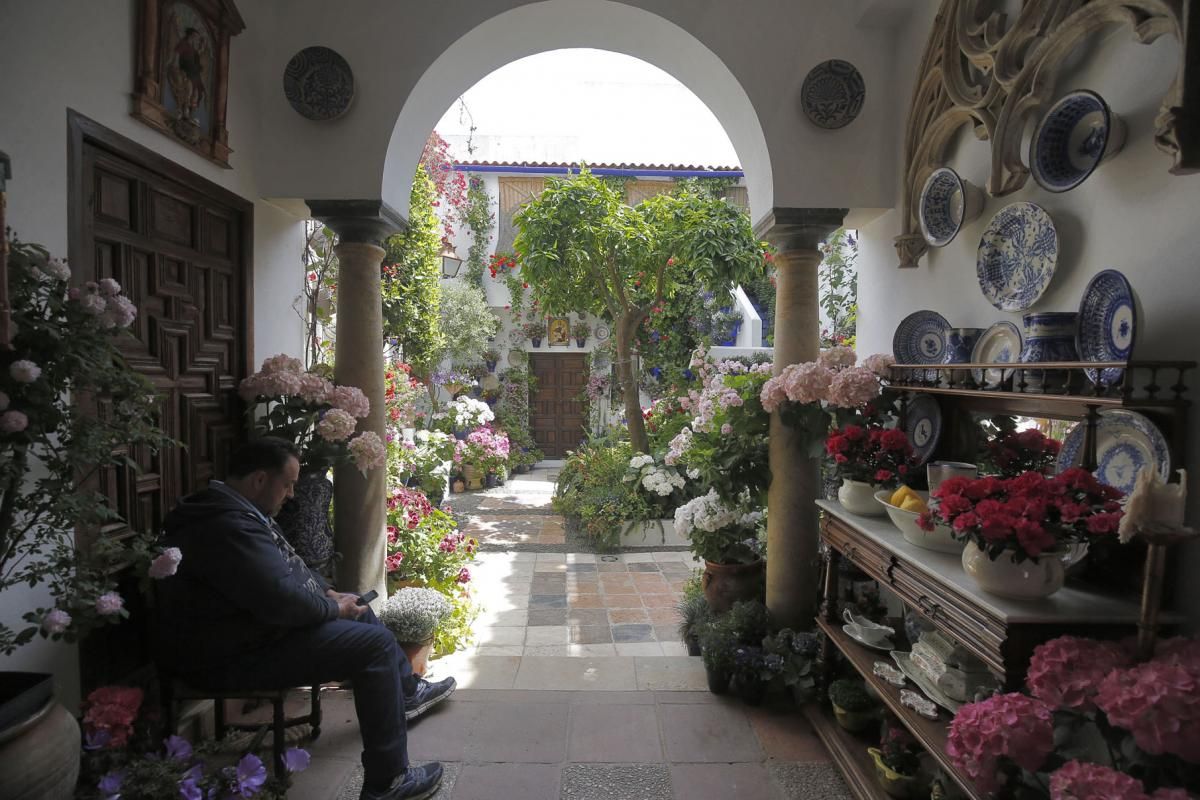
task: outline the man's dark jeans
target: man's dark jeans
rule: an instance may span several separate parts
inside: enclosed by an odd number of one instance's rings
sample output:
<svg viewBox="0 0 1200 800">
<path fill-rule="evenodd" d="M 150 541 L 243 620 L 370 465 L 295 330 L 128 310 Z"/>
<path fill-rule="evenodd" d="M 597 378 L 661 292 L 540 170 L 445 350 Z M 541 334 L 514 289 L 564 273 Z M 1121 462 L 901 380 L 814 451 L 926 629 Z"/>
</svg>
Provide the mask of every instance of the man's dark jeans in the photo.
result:
<svg viewBox="0 0 1200 800">
<path fill-rule="evenodd" d="M 364 748 L 362 758 L 366 785 L 385 785 L 408 766 L 404 696 L 414 692 L 417 680 L 402 649 L 398 646 L 392 634 L 369 609 L 359 620 L 337 620 L 294 630 L 258 650 L 247 653 L 218 668 L 183 677 L 207 688 L 252 689 L 285 688 L 344 680 L 353 681 L 354 700 Z"/>
</svg>

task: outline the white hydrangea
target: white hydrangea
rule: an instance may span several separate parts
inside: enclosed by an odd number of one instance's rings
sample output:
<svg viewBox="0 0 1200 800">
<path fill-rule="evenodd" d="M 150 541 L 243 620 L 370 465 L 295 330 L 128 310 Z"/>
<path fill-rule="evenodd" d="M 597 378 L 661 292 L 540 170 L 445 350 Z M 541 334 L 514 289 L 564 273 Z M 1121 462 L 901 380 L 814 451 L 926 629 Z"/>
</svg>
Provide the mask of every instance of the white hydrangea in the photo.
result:
<svg viewBox="0 0 1200 800">
<path fill-rule="evenodd" d="M 652 456 L 644 454 L 633 456 L 629 463 L 629 467 L 633 469 L 639 469 L 645 466 L 654 464 L 654 460 Z"/>
<path fill-rule="evenodd" d="M 683 488 L 685 483 L 682 477 L 672 471 L 656 467 L 642 476 L 641 483 L 646 490 L 662 496 L 668 496 L 677 488 Z"/>
<path fill-rule="evenodd" d="M 494 420 L 494 413 L 488 404 L 480 400 L 463 396 L 454 400 L 449 409 L 450 418 L 457 429 L 467 429 L 474 428 Z"/>
</svg>

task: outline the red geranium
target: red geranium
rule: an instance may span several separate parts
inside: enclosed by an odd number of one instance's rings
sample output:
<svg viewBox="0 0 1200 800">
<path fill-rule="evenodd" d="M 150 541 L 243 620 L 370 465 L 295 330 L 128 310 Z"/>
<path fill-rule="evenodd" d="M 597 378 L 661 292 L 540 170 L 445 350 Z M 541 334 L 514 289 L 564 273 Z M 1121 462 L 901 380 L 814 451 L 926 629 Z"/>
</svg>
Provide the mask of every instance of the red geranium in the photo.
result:
<svg viewBox="0 0 1200 800">
<path fill-rule="evenodd" d="M 826 452 L 832 459 L 839 477 L 887 487 L 896 485 L 908 471 L 912 458 L 912 448 L 904 431 L 877 425 L 863 426 L 849 424 L 830 433 L 825 441 Z"/>
<path fill-rule="evenodd" d="M 1100 536 L 1115 536 L 1122 513 L 1118 501 L 1122 495 L 1118 490 L 1101 484 L 1086 470 L 1073 468 L 1053 477 L 1032 471 L 1010 478 L 953 478 L 943 482 L 932 496 L 937 502 L 917 522 L 926 530 L 933 530 L 936 521 L 948 524 L 959 539 L 969 538 L 993 559 L 1007 548 L 1013 549 L 1017 561 L 1037 557 L 1071 542 L 1085 542 Z"/>
</svg>

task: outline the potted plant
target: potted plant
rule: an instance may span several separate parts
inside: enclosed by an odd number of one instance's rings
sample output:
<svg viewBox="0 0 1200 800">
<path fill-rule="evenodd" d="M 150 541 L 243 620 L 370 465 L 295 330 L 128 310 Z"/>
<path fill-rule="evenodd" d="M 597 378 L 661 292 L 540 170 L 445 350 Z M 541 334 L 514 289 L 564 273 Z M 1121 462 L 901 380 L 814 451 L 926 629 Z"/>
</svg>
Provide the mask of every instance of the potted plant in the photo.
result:
<svg viewBox="0 0 1200 800">
<path fill-rule="evenodd" d="M 719 695 L 728 690 L 734 674 L 739 668 L 737 653 L 738 649 L 759 644 L 770 629 L 769 614 L 764 604 L 753 601 L 738 601 L 728 612 L 718 616 L 711 616 L 699 625 L 699 642 L 710 691 Z"/>
<path fill-rule="evenodd" d="M 879 747 L 868 748 L 868 752 L 872 757 L 876 771 L 876 776 L 885 792 L 891 797 L 903 800 L 916 796 L 917 777 L 920 767 L 919 755 L 922 750 L 906 730 L 897 726 L 889 726 L 883 737 Z"/>
<path fill-rule="evenodd" d="M 932 495 L 937 502 L 917 520 L 923 530 L 932 530 L 936 520 L 949 524 L 956 538 L 968 540 L 962 555 L 963 568 L 985 591 L 1002 596 L 1025 598 L 1048 596 L 1063 587 L 1067 557 L 1082 558 L 1081 548 L 1070 554 L 1070 545 L 1116 537 L 1122 513 L 1119 501 L 1123 493 L 1112 487 L 1100 484 L 1090 472 L 1081 468 L 1072 468 L 1052 477 L 1031 471 L 1014 478 L 952 478 L 943 482 Z"/>
<path fill-rule="evenodd" d="M 730 689 L 749 705 L 759 705 L 765 697 L 770 683 L 783 672 L 783 656 L 765 652 L 761 646 L 746 644 L 736 648 L 734 654 L 734 663 L 730 681 Z"/>
<path fill-rule="evenodd" d="M 426 672 L 429 654 L 432 649 L 437 629 L 451 613 L 450 603 L 440 592 L 428 588 L 409 587 L 401 589 L 387 599 L 380 609 L 379 619 L 393 634 L 408 658 L 415 674 L 423 676 Z"/>
<path fill-rule="evenodd" d="M 687 647 L 689 656 L 701 656 L 701 651 L 698 637 L 700 628 L 710 617 L 710 609 L 697 582 L 689 581 L 689 586 L 694 585 L 694 590 L 690 592 L 685 588 L 684 596 L 677 605 L 676 609 L 680 617 L 679 632 L 681 639 Z"/>
<path fill-rule="evenodd" d="M 524 336 L 530 340 L 534 348 L 540 347 L 542 338 L 546 335 L 546 324 L 544 319 L 537 318 L 526 322 L 521 326 L 521 330 Z"/>
<path fill-rule="evenodd" d="M 127 538 L 96 536 L 88 547 L 77 547 L 76 533 L 121 521 L 96 482 L 106 468 L 128 469 L 130 452 L 154 453 L 173 444 L 154 423 L 161 403 L 151 383 L 127 363 L 121 353 L 137 310 L 114 279 L 70 287 L 71 269 L 38 245 L 13 240 L 9 240 L 8 297 L 12 315 L 11 348 L 0 352 L 0 593 L 6 613 L 0 628 L 0 653 L 9 657 L 36 636 L 73 643 L 95 628 L 118 623 L 129 616 L 117 585 L 123 567 L 133 564 L 129 574 L 164 578 L 174 573 L 180 552 L 154 554 L 151 535 L 136 530 Z M 73 797 L 80 752 L 79 728 L 73 715 L 54 699 L 52 674 L 2 671 L 0 677 L 0 782 L 12 795 L 53 799 Z M 20 614 L 20 604 L 39 597 L 41 606 Z M 103 417 L 87 398 L 105 397 Z"/>
<path fill-rule="evenodd" d="M 735 602 L 760 597 L 762 590 L 764 563 L 758 551 L 757 529 L 764 518 L 763 512 L 727 503 L 720 498 L 714 488 L 707 493 L 684 504 L 675 511 L 675 529 L 677 534 L 690 539 L 692 551 L 706 563 L 703 580 L 704 594 L 714 612 L 721 613 L 730 609 Z"/>
<path fill-rule="evenodd" d="M 586 341 L 591 332 L 591 328 L 585 320 L 581 318 L 574 322 L 571 327 L 571 333 L 577 342 L 577 346 L 581 348 L 585 346 Z"/>
<path fill-rule="evenodd" d="M 778 656 L 781 660 L 779 679 L 792 694 L 798 706 L 810 701 L 812 691 L 815 685 L 814 666 L 820 647 L 818 636 L 809 632 L 796 632 L 789 628 L 785 628 L 763 639 L 763 649 L 765 654 Z"/>
<path fill-rule="evenodd" d="M 848 424 L 831 432 L 825 440 L 825 449 L 842 484 L 838 491 L 838 498 L 844 508 L 852 513 L 868 516 L 884 515 L 886 508 L 874 498 L 877 488 L 891 488 L 907 474 L 912 460 L 912 446 L 905 431 L 894 428 L 886 428 L 878 424 L 860 425 Z"/>
<path fill-rule="evenodd" d="M 500 353 L 495 347 L 489 347 L 483 351 L 482 356 L 485 365 L 489 373 L 494 373 L 500 358 Z"/>
<path fill-rule="evenodd" d="M 472 430 L 495 419 L 495 413 L 486 402 L 471 397 L 457 397 L 446 410 L 446 420 L 455 437 L 460 440 L 465 440 Z"/>
<path fill-rule="evenodd" d="M 993 468 L 994 473 L 1002 477 L 1015 477 L 1028 471 L 1032 471 L 1045 474 L 1053 471 L 1061 445 L 1057 440 L 1047 437 L 1036 429 L 1022 430 L 1004 430 L 993 438 L 987 441 L 984 447 L 984 462 Z"/>
<path fill-rule="evenodd" d="M 838 724 L 845 730 L 856 733 L 865 730 L 877 721 L 877 707 L 875 702 L 867 693 L 865 686 L 861 680 L 840 679 L 832 682 L 829 687 L 828 694 Z"/>
</svg>

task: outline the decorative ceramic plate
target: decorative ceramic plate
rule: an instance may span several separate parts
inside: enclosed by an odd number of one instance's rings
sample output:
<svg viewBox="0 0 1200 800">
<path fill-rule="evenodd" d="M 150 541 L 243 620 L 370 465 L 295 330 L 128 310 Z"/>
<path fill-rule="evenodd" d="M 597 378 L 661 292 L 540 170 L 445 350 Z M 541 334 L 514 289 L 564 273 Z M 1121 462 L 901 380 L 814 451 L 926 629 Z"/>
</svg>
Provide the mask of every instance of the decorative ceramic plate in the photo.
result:
<svg viewBox="0 0 1200 800">
<path fill-rule="evenodd" d="M 814 124 L 824 129 L 837 129 L 845 126 L 855 119 L 860 112 L 865 98 L 865 85 L 861 75 L 853 65 L 846 61 L 834 59 L 820 63 L 810 71 L 803 82 L 800 99 L 803 111 Z"/>
<path fill-rule="evenodd" d="M 1160 480 L 1165 481 L 1169 478 L 1171 466 L 1169 450 L 1165 438 L 1151 420 L 1139 413 L 1122 409 L 1101 410 L 1096 432 L 1096 455 L 1097 465 L 1094 474 L 1099 481 L 1129 494 L 1133 490 L 1137 476 L 1144 469 L 1155 469 Z M 1087 422 L 1080 422 L 1069 431 L 1061 447 L 1057 461 L 1058 472 L 1082 464 Z"/>
<path fill-rule="evenodd" d="M 990 326 L 978 339 L 971 355 L 971 361 L 977 363 L 995 363 L 1006 364 L 1019 362 L 1022 345 L 1022 334 L 1015 324 L 1002 320 Z M 995 387 L 1012 377 L 1013 369 L 973 369 L 972 374 L 977 385 L 982 386 Z"/>
<path fill-rule="evenodd" d="M 509 351 L 508 356 L 508 363 L 514 367 L 520 367 L 525 365 L 528 361 L 528 353 L 523 350 L 514 348 Z"/>
<path fill-rule="evenodd" d="M 934 171 L 925 182 L 920 196 L 919 221 L 923 237 L 932 247 L 941 247 L 953 240 L 965 222 L 977 215 L 982 207 L 982 198 L 976 195 L 953 169 L 944 166 Z"/>
<path fill-rule="evenodd" d="M 952 713 L 956 713 L 962 704 L 948 697 L 936 687 L 910 659 L 911 653 L 904 651 L 892 651 L 891 655 L 893 659 L 907 678 L 913 681 L 928 698 Z"/>
<path fill-rule="evenodd" d="M 604 341 L 608 339 L 610 335 L 610 332 L 607 326 L 602 325 L 598 325 L 593 333 L 598 341 Z"/>
<path fill-rule="evenodd" d="M 338 53 L 330 48 L 315 46 L 305 48 L 292 57 L 286 66 L 283 78 L 283 88 L 288 101 L 297 112 L 308 119 L 321 121 L 334 119 L 345 113 L 353 100 L 355 88 L 352 72 L 346 60 Z"/>
<path fill-rule="evenodd" d="M 1133 291 L 1126 277 L 1117 270 L 1104 270 L 1092 278 L 1084 292 L 1078 312 L 1076 346 L 1079 358 L 1084 361 L 1126 361 L 1131 357 L 1137 321 Z M 1124 372 L 1122 368 L 1085 369 L 1088 378 L 1094 383 L 1111 385 L 1121 381 Z"/>
<path fill-rule="evenodd" d="M 1064 192 L 1074 188 L 1087 179 L 1101 162 L 1119 150 L 1124 138 L 1124 125 L 1111 111 L 1101 96 L 1091 91 L 1080 90 L 1069 93 L 1054 104 L 1040 120 L 1030 141 L 1029 162 L 1034 180 L 1049 192 Z"/>
<path fill-rule="evenodd" d="M 996 308 L 1008 312 L 1025 311 L 1037 301 L 1049 285 L 1054 274 L 1058 252 L 1058 239 L 1055 227 L 1049 215 L 1039 206 L 1026 202 L 1017 202 L 1004 207 L 993 217 L 980 240 L 977 256 L 977 276 L 982 293 Z"/>
<path fill-rule="evenodd" d="M 890 640 L 884 639 L 882 642 L 868 641 L 854 633 L 852 626 L 847 624 L 842 627 L 843 632 L 852 639 L 858 643 L 871 649 L 878 650 L 886 652 L 894 650 L 894 645 Z"/>
<path fill-rule="evenodd" d="M 940 438 L 942 430 L 942 417 L 939 406 L 934 397 L 926 394 L 918 394 L 908 404 L 906 412 L 906 425 L 905 429 L 914 452 L 914 465 L 918 467 L 923 465 L 931 458 Z"/>
<path fill-rule="evenodd" d="M 936 312 L 929 310 L 922 310 L 911 313 L 901 321 L 893 335 L 893 354 L 898 364 L 940 364 L 945 347 L 945 331 L 951 327 L 947 320 Z"/>
</svg>

